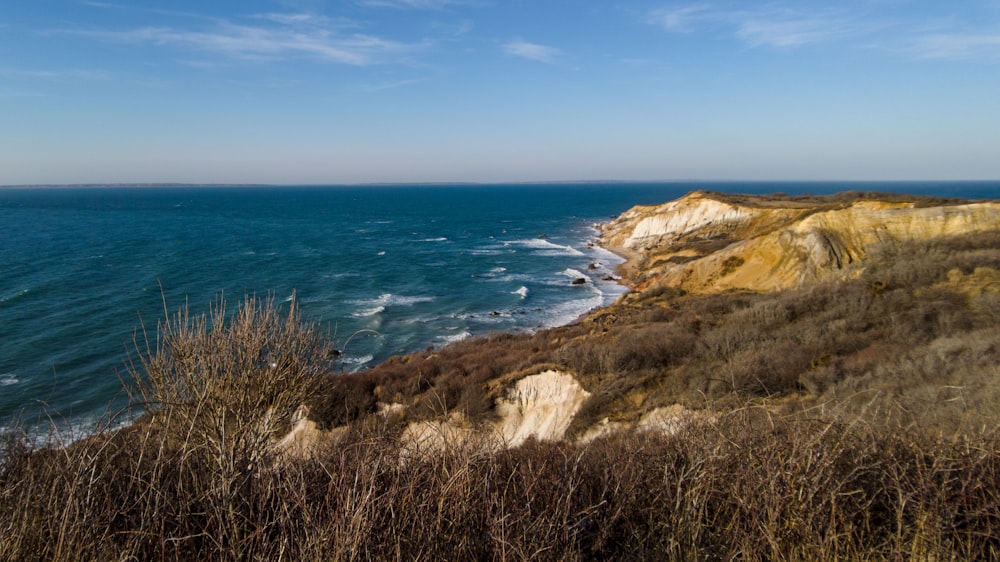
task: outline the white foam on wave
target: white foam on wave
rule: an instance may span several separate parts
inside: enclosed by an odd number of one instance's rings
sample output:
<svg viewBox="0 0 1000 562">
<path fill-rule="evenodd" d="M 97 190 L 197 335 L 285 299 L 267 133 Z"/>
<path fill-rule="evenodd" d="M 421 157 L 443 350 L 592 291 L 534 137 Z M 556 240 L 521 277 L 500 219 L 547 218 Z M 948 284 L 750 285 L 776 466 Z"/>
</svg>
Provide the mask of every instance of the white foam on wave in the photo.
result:
<svg viewBox="0 0 1000 562">
<path fill-rule="evenodd" d="M 0 375 L 0 386 L 11 386 L 17 384 L 21 382 L 13 373 L 5 373 Z"/>
<path fill-rule="evenodd" d="M 436 237 L 434 238 L 430 238 L 420 239 L 416 241 L 418 242 L 443 242 L 448 240 L 448 238 L 444 237 Z"/>
<path fill-rule="evenodd" d="M 507 271 L 507 267 L 494 267 L 484 274 L 474 274 L 473 277 L 485 278 L 487 279 L 494 280 L 506 278 L 507 276 L 502 275 Z"/>
<path fill-rule="evenodd" d="M 496 248 L 476 248 L 467 251 L 468 254 L 473 255 L 500 255 L 506 252 Z"/>
<path fill-rule="evenodd" d="M 553 243 L 545 239 L 529 239 L 525 240 L 516 240 L 514 244 L 534 250 L 536 255 L 549 256 L 583 256 L 584 253 L 568 245 L 561 245 Z"/>
<path fill-rule="evenodd" d="M 366 306 L 352 314 L 356 317 L 364 317 L 376 315 L 384 311 L 387 307 L 394 306 L 411 306 L 415 304 L 426 302 L 431 302 L 436 299 L 431 296 L 415 296 L 395 295 L 391 293 L 384 293 L 374 299 L 366 299 L 351 301 L 352 304 Z"/>
<path fill-rule="evenodd" d="M 373 355 L 367 354 L 369 355 L 357 356 L 353 356 L 341 357 L 340 360 L 343 363 L 353 365 L 363 365 L 370 362 L 374 359 Z"/>
<path fill-rule="evenodd" d="M 22 290 L 13 295 L 4 297 L 0 297 L 0 303 L 2 303 L 16 299 L 28 293 L 30 289 L 22 289 Z"/>
<path fill-rule="evenodd" d="M 511 294 L 515 294 L 520 295 L 520 296 L 522 300 L 526 298 L 529 292 L 529 289 L 525 286 L 521 286 L 520 288 L 512 292 Z"/>
<path fill-rule="evenodd" d="M 604 305 L 604 296 L 602 292 L 592 285 L 588 284 L 589 291 L 587 298 L 576 299 L 558 304 L 547 309 L 547 313 L 542 320 L 542 327 L 549 328 L 568 324 L 578 319 L 590 311 Z"/>
<path fill-rule="evenodd" d="M 467 339 L 473 335 L 470 332 L 466 331 L 459 332 L 461 333 L 451 335 L 443 336 L 438 336 L 437 340 L 443 343 L 453 343 L 461 341 Z"/>
<path fill-rule="evenodd" d="M 33 447 L 53 447 L 62 448 L 84 439 L 90 438 L 96 435 L 113 433 L 129 426 L 139 417 L 139 413 L 127 410 L 109 420 L 107 415 L 93 414 L 71 418 L 51 418 L 46 422 L 42 422 L 27 426 L 17 425 L 0 427 L 0 435 L 13 431 L 22 432 Z"/>
<path fill-rule="evenodd" d="M 354 317 L 361 318 L 373 316 L 379 314 L 385 310 L 384 306 L 381 305 L 359 310 L 351 314 Z"/>
<path fill-rule="evenodd" d="M 588 276 L 582 272 L 578 270 L 570 268 L 568 268 L 561 272 L 561 275 L 576 279 L 579 278 L 588 278 Z"/>
</svg>

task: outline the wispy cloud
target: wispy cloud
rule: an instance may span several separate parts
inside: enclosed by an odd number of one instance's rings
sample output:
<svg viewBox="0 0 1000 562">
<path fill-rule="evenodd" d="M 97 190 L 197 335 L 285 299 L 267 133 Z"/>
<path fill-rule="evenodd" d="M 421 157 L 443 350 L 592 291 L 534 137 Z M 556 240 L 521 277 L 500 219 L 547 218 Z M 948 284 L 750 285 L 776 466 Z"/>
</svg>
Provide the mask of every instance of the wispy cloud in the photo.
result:
<svg viewBox="0 0 1000 562">
<path fill-rule="evenodd" d="M 426 78 L 415 78 L 413 79 L 408 79 L 393 81 L 374 83 L 357 84 L 354 89 L 357 91 L 364 93 L 375 93 L 405 87 L 414 84 L 425 82 Z"/>
<path fill-rule="evenodd" d="M 711 19 L 712 9 L 708 4 L 694 4 L 686 6 L 670 8 L 660 8 L 652 10 L 647 16 L 647 23 L 656 25 L 674 33 L 691 33 L 704 19 Z"/>
<path fill-rule="evenodd" d="M 0 76 L 22 79 L 24 78 L 51 81 L 95 81 L 108 79 L 110 75 L 107 71 L 92 69 L 68 69 L 64 70 L 36 69 L 0 68 Z"/>
<path fill-rule="evenodd" d="M 561 52 L 557 49 L 549 46 L 533 43 L 521 40 L 513 40 L 502 45 L 502 50 L 510 55 L 535 61 L 550 64 L 554 62 Z"/>
<path fill-rule="evenodd" d="M 869 0 L 831 4 L 824 6 L 780 0 L 751 5 L 733 0 L 701 0 L 694 2 L 653 9 L 645 13 L 644 22 L 674 34 L 711 33 L 734 38 L 751 47 L 787 49 L 810 45 L 851 41 L 856 45 L 879 48 L 919 59 L 1000 59 L 1000 22 L 996 21 L 997 9 L 945 9 L 946 16 L 929 10 L 925 13 L 900 9 L 906 3 L 895 0 Z"/>
<path fill-rule="evenodd" d="M 249 60 L 277 60 L 299 57 L 310 57 L 330 62 L 360 66 L 383 62 L 389 57 L 407 55 L 420 48 L 420 44 L 402 43 L 360 33 L 347 34 L 342 31 L 349 23 L 303 14 L 264 14 L 250 19 L 263 20 L 276 25 L 245 25 L 217 19 L 210 29 L 195 30 L 172 27 L 143 27 L 122 31 L 73 29 L 58 32 L 83 36 L 103 41 L 156 46 L 175 46 L 202 52 Z"/>
<path fill-rule="evenodd" d="M 775 18 L 752 16 L 740 22 L 735 35 L 752 46 L 763 46 L 783 48 L 823 42 L 833 40 L 847 33 L 849 27 L 835 18 L 801 17 L 792 16 L 783 18 L 779 17 Z"/>
<path fill-rule="evenodd" d="M 1000 59 L 1000 34 L 946 34 L 941 33 L 927 35 L 917 38 L 909 50 L 919 59 Z"/>
<path fill-rule="evenodd" d="M 660 27 L 669 32 L 685 34 L 708 30 L 732 35 L 751 46 L 786 48 L 828 41 L 850 33 L 853 27 L 851 19 L 834 10 L 808 10 L 789 5 L 770 3 L 748 8 L 741 5 L 700 3 L 655 9 L 647 13 L 646 22 Z"/>
<path fill-rule="evenodd" d="M 408 9 L 439 10 L 447 8 L 451 6 L 476 5 L 480 3 L 474 0 L 359 0 L 359 4 L 363 6 Z"/>
</svg>

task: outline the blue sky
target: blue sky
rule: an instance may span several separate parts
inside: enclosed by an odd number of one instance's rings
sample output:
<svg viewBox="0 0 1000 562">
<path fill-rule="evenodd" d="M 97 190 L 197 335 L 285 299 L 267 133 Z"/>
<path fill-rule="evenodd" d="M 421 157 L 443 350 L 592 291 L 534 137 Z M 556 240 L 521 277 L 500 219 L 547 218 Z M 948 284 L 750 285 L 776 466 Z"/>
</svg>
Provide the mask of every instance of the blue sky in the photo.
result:
<svg viewBox="0 0 1000 562">
<path fill-rule="evenodd" d="M 377 182 L 716 179 L 1000 179 L 1000 0 L 689 1 L 431 0 L 132 1 L 6 0 L 0 8 L 0 184 L 111 182 L 336 183 Z"/>
</svg>

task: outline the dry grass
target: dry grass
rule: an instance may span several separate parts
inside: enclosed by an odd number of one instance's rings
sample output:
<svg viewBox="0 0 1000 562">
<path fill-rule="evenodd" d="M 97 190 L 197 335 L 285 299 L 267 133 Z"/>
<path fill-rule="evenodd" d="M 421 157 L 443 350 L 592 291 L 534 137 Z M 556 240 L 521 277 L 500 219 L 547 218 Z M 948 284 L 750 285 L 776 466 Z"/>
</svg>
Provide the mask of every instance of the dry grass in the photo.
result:
<svg viewBox="0 0 1000 562">
<path fill-rule="evenodd" d="M 675 435 L 619 433 L 584 445 L 530 442 L 519 448 L 489 453 L 457 446 L 433 456 L 401 458 L 400 445 L 385 428 L 363 426 L 307 460 L 290 461 L 277 469 L 258 469 L 248 483 L 238 521 L 205 488 L 215 469 L 176 451 L 165 451 L 165 441 L 148 429 L 99 436 L 66 449 L 27 452 L 17 440 L 7 441 L 1 475 L 0 558 L 7 560 L 457 560 L 646 560 L 987 559 L 1000 557 L 1000 450 L 995 432 L 943 440 L 912 430 L 878 429 L 857 419 L 854 424 L 808 421 L 746 406 L 710 424 L 694 424 Z"/>
<path fill-rule="evenodd" d="M 948 282 L 951 270 L 1000 269 L 1000 236 L 944 240 L 880 255 L 859 279 L 773 295 L 729 294 L 697 298 L 662 286 L 635 295 L 576 324 L 532 334 L 497 334 L 391 360 L 367 373 L 332 376 L 325 344 L 294 310 L 280 315 L 272 301 L 247 300 L 229 319 L 221 302 L 208 316 L 191 317 L 185 309 L 161 323 L 155 343 L 138 346 L 133 393 L 148 414 L 124 431 L 101 431 L 70 446 L 33 447 L 25 435 L 6 434 L 0 452 L 0 560 L 648 560 L 861 560 L 975 560 L 1000 558 L 1000 370 L 1000 297 L 990 292 L 973 295 Z M 679 403 L 716 412 L 669 435 L 621 432 L 585 444 L 532 442 L 501 452 L 455 444 L 433 457 L 408 454 L 396 438 L 400 421 L 434 418 L 457 409 L 478 420 L 490 419 L 493 401 L 516 376 L 545 367 L 571 370 L 592 396 L 570 428 L 577 434 L 601 417 L 634 417 L 654 407 Z M 280 458 L 270 446 L 307 395 L 313 418 L 323 427 L 348 426 L 342 437 L 303 459 Z M 407 405 L 404 420 L 371 415 L 378 402 Z"/>
</svg>

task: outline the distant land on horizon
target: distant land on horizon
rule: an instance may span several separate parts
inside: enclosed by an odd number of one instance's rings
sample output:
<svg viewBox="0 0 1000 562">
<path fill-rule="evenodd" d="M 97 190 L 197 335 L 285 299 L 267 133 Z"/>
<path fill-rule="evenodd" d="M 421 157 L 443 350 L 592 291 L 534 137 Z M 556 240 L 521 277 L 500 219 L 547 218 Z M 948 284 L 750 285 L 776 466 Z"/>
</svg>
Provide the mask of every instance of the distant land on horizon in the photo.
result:
<svg viewBox="0 0 1000 562">
<path fill-rule="evenodd" d="M 746 184 L 751 185 L 774 184 L 831 184 L 835 183 L 852 184 L 931 184 L 935 183 L 968 184 L 998 182 L 999 179 L 963 179 L 959 180 L 941 179 L 878 180 L 864 179 L 784 179 L 762 180 L 720 179 L 662 179 L 640 180 L 606 179 L 553 180 L 493 182 L 487 181 L 441 181 L 392 182 L 302 183 L 282 183 L 150 182 L 105 182 L 22 184 L 0 184 L 0 189 L 37 188 L 163 188 L 216 187 L 324 187 L 343 186 L 356 187 L 373 186 L 455 186 L 538 185 L 647 184 L 676 184 L 680 183 L 703 184 Z"/>
</svg>

